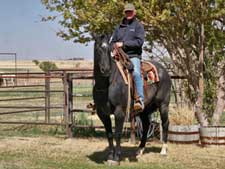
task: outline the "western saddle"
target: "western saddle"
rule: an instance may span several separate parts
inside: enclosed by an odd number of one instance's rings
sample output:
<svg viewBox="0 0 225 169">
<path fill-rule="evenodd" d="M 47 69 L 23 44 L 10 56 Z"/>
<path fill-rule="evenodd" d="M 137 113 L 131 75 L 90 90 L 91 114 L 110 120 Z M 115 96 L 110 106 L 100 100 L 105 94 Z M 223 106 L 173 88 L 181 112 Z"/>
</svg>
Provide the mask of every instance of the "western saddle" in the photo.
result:
<svg viewBox="0 0 225 169">
<path fill-rule="evenodd" d="M 123 48 L 115 48 L 117 54 L 118 55 L 114 57 L 116 64 L 122 76 L 125 83 L 126 84 L 128 85 L 129 81 L 129 75 L 131 74 L 133 67 L 132 63 L 127 55 L 122 49 Z M 143 79 L 144 85 L 144 92 L 146 95 L 146 89 L 148 85 L 154 83 L 159 82 L 159 79 L 158 72 L 155 66 L 149 61 L 141 61 L 141 71 Z M 138 99 L 137 93 L 135 85 L 133 81 L 133 77 L 131 75 L 130 78 L 132 83 L 131 84 L 131 88 L 133 88 L 134 94 L 134 98 L 135 100 Z"/>
</svg>

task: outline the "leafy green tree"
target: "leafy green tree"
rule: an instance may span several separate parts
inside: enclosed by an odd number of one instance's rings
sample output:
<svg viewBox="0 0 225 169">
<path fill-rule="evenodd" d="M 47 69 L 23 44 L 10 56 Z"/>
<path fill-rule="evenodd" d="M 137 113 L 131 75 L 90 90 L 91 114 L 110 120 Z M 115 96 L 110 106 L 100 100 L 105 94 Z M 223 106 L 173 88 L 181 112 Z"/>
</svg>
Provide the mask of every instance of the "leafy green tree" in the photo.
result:
<svg viewBox="0 0 225 169">
<path fill-rule="evenodd" d="M 41 62 L 37 60 L 33 60 L 32 62 L 36 64 L 35 65 L 39 66 L 39 68 L 45 72 L 49 72 L 47 71 L 58 69 L 58 68 L 54 62 L 46 61 Z"/>
<path fill-rule="evenodd" d="M 124 3 L 123 1 L 109 0 L 69 0 L 41 0 L 48 10 L 60 13 L 60 17 L 55 16 L 57 15 L 50 16 L 43 18 L 43 21 L 52 20 L 58 19 L 59 24 L 64 28 L 56 34 L 66 40 L 72 40 L 75 42 L 84 43 L 88 42 L 92 40 L 92 33 L 112 33 L 113 29 L 117 23 L 119 23 L 122 17 L 121 14 L 123 10 Z"/>
<path fill-rule="evenodd" d="M 44 71 L 45 72 L 49 72 L 47 71 L 58 69 L 55 63 L 53 62 L 48 61 L 44 61 L 40 63 L 39 64 L 40 69 Z"/>
<path fill-rule="evenodd" d="M 208 78 L 212 78 L 205 73 L 211 72 L 211 76 L 215 77 L 217 73 L 213 73 L 217 66 L 217 62 L 221 56 L 224 56 L 224 51 L 222 52 L 225 36 L 224 31 L 219 28 L 218 25 L 224 25 L 224 1 L 208 1 L 205 0 L 201 1 L 175 1 L 171 2 L 159 1 L 152 1 L 154 4 L 152 10 L 149 11 L 148 2 L 142 5 L 145 17 L 142 19 L 149 29 L 147 36 L 147 41 L 150 42 L 150 48 L 156 42 L 166 48 L 175 66 L 181 71 L 183 75 L 187 77 L 188 83 L 187 94 L 194 105 L 197 100 L 197 116 L 202 125 L 207 125 L 208 123 L 202 112 L 203 101 L 207 104 L 210 102 L 206 98 L 203 100 L 204 93 L 204 89 L 210 85 L 212 88 L 211 92 L 207 94 L 206 90 L 205 96 L 211 95 L 211 99 L 214 93 L 212 85 L 212 81 L 205 86 L 203 80 L 204 75 Z M 215 64 L 210 66 L 209 60 Z M 215 46 L 211 43 L 216 40 Z M 213 45 L 214 49 L 210 48 L 210 45 Z M 205 106 L 205 108 L 209 111 L 209 107 Z M 214 56 L 209 54 L 214 52 Z"/>
<path fill-rule="evenodd" d="M 35 65 L 39 65 L 39 61 L 38 60 L 34 60 L 32 61 Z"/>
</svg>

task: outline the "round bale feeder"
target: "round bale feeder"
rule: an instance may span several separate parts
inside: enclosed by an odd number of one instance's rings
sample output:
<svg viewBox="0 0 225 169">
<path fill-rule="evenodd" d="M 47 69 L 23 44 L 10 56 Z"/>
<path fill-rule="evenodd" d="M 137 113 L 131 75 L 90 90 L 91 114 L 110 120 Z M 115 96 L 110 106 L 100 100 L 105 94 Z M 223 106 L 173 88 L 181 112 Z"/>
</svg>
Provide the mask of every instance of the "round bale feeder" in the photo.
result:
<svg viewBox="0 0 225 169">
<path fill-rule="evenodd" d="M 169 127 L 168 135 L 168 139 L 171 143 L 184 144 L 190 144 L 199 143 L 200 136 L 199 131 L 199 125 L 172 125 L 170 126 Z"/>
<path fill-rule="evenodd" d="M 205 146 L 210 145 L 225 145 L 225 126 L 208 126 L 206 127 L 201 127 L 200 130 L 200 134 L 201 144 Z"/>
</svg>

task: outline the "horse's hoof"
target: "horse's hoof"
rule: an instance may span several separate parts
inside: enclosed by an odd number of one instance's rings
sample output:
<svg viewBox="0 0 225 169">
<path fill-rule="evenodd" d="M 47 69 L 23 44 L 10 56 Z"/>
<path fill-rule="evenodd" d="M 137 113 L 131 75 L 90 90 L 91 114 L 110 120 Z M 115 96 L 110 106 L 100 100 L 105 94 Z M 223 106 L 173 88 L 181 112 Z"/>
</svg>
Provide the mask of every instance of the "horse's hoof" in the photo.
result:
<svg viewBox="0 0 225 169">
<path fill-rule="evenodd" d="M 114 158 L 114 153 L 113 152 L 109 152 L 107 159 L 107 161 L 112 161 Z"/>
<path fill-rule="evenodd" d="M 108 165 L 111 166 L 119 166 L 120 164 L 120 162 L 119 161 L 111 160 L 107 160 Z"/>
<path fill-rule="evenodd" d="M 145 148 L 138 148 L 137 153 L 136 151 L 136 156 L 137 158 L 141 157 L 144 153 Z"/>
<path fill-rule="evenodd" d="M 161 150 L 160 154 L 163 156 L 166 156 L 167 155 L 168 145 L 164 143 Z"/>
<path fill-rule="evenodd" d="M 165 151 L 166 152 L 162 151 L 161 150 L 160 155 L 165 156 L 167 156 L 167 152 Z"/>
</svg>

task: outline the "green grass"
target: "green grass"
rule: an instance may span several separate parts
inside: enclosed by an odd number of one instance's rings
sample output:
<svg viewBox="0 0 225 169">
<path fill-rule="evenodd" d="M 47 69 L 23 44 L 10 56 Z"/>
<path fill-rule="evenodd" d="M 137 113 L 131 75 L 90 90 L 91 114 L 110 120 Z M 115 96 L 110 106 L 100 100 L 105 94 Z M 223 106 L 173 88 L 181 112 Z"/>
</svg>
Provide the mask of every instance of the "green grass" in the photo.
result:
<svg viewBox="0 0 225 169">
<path fill-rule="evenodd" d="M 222 157 L 225 155 L 223 151 L 217 148 L 201 148 L 194 145 L 169 145 L 170 149 L 169 155 L 165 157 L 160 156 L 158 152 L 160 151 L 160 145 L 154 142 L 147 146 L 146 152 L 141 159 L 136 159 L 133 154 L 135 152 L 136 148 L 127 143 L 122 143 L 123 151 L 121 165 L 110 167 L 104 162 L 107 155 L 107 150 L 105 149 L 107 144 L 105 139 L 81 139 L 75 138 L 71 140 L 67 140 L 60 138 L 51 137 L 47 136 L 48 137 L 39 136 L 41 137 L 18 137 L 20 138 L 15 137 L 2 139 L 0 145 L 0 168 L 3 169 L 106 169 L 104 168 L 120 169 L 188 169 L 192 168 L 207 169 L 215 168 L 220 169 L 224 169 L 224 160 Z M 8 144 L 8 147 L 4 146 Z"/>
<path fill-rule="evenodd" d="M 21 127 L 13 125 L 11 127 L 3 125 L 0 125 L 0 169 L 83 169 L 100 169 L 109 168 L 105 162 L 107 152 L 106 148 L 107 144 L 104 131 L 97 131 L 92 129 L 84 130 L 74 129 L 74 139 L 65 139 L 65 128 L 62 127 L 56 128 L 56 126 L 38 126 L 26 125 Z M 169 144 L 169 154 L 166 158 L 159 155 L 161 144 L 158 142 L 152 142 L 151 144 L 147 144 L 145 155 L 139 160 L 133 156 L 137 146 L 132 146 L 127 142 L 129 137 L 123 137 L 122 143 L 123 151 L 121 166 L 109 167 L 115 169 L 184 169 L 194 168 L 205 169 L 212 169 L 210 168 L 224 169 L 225 153 L 222 148 L 224 147 L 204 148 L 194 145 L 181 145 Z M 86 120 L 84 115 L 83 119 Z"/>
<path fill-rule="evenodd" d="M 94 87 L 90 86 L 84 86 L 86 87 L 81 87 L 77 88 L 79 87 L 74 87 L 73 90 L 74 95 L 75 94 L 88 95 L 88 96 L 92 95 L 92 88 Z"/>
<path fill-rule="evenodd" d="M 30 155 L 29 153 L 35 154 L 36 153 L 32 151 L 27 153 L 15 152 L 9 152 L 1 153 L 0 162 L 4 162 L 2 166 L 2 168 L 13 169 L 103 169 L 108 168 L 106 164 L 94 164 L 83 159 L 79 158 L 73 156 L 65 158 L 66 157 L 59 157 L 51 158 L 53 157 L 35 155 Z M 154 164 L 134 164 L 127 166 L 117 166 L 111 167 L 109 168 L 118 169 L 116 168 L 123 169 L 135 169 L 139 168 L 146 169 L 165 169 L 163 168 L 172 169 L 180 169 L 185 168 L 180 165 L 175 164 L 171 164 L 164 167 L 162 165 L 152 163 Z M 29 161 L 29 158 L 32 156 L 32 162 Z M 18 163 L 17 161 L 23 161 Z M 1 163 L 0 166 L 1 168 Z"/>
<path fill-rule="evenodd" d="M 0 138 L 11 137 L 30 137 L 47 136 L 65 136 L 65 127 L 61 126 L 50 126 L 32 125 L 1 125 L 0 128 Z"/>
<path fill-rule="evenodd" d="M 25 151 L 20 149 L 18 149 L 15 151 L 7 151 L 1 152 L 0 150 L 0 168 L 7 169 L 103 169 L 108 168 L 107 164 L 101 163 L 97 161 L 97 163 L 94 161 L 99 159 L 99 157 L 95 157 L 91 156 L 87 157 L 83 157 L 74 153 L 68 152 L 68 155 L 67 153 L 62 151 L 59 155 L 60 152 L 57 150 L 54 152 L 50 150 L 50 152 L 41 152 L 44 150 L 40 150 L 40 152 L 36 152 L 36 149 L 31 148 Z M 168 164 L 164 166 L 162 164 L 158 163 L 131 163 L 133 164 L 129 164 L 118 166 L 111 167 L 109 168 L 122 169 L 136 169 L 140 168 L 145 169 L 185 169 L 185 167 L 180 164 Z M 57 156 L 56 153 L 58 154 Z"/>
</svg>

